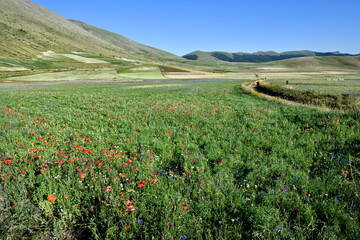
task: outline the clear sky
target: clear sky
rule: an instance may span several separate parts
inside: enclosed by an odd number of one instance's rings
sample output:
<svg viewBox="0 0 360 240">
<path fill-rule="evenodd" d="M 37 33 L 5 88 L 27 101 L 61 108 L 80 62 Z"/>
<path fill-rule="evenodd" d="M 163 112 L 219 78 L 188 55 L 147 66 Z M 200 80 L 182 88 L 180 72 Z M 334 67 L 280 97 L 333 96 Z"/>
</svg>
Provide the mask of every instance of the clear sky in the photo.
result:
<svg viewBox="0 0 360 240">
<path fill-rule="evenodd" d="M 180 56 L 196 50 L 209 51 L 250 52 L 274 50 L 278 52 L 292 50 L 334 51 L 350 53 L 360 53 L 360 0 L 218 0 L 87 0 L 63 0 L 59 1 L 47 0 L 31 0 L 66 18 L 78 20 L 119 34 L 138 42 L 170 52 Z"/>
</svg>

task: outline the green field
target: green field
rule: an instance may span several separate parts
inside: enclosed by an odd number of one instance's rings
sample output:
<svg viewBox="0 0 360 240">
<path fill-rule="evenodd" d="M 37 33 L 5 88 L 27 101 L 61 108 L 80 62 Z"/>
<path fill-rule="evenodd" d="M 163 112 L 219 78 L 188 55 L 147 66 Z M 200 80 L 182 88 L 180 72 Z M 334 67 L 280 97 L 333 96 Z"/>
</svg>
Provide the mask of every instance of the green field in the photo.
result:
<svg viewBox="0 0 360 240">
<path fill-rule="evenodd" d="M 26 81 L 37 82 L 37 81 L 44 82 L 59 81 L 63 81 L 84 80 L 82 79 L 89 80 L 109 80 L 118 77 L 118 75 L 114 69 L 80 69 L 76 70 L 57 72 L 52 72 L 36 74 L 32 75 L 15 77 L 11 78 L 11 80 L 20 81 Z"/>
<path fill-rule="evenodd" d="M 305 79 L 301 80 L 297 79 L 293 79 L 289 80 L 289 87 L 300 90 L 320 92 L 324 93 L 337 94 L 348 94 L 356 96 L 360 96 L 360 75 L 341 75 L 339 76 L 335 75 L 330 77 L 322 76 L 322 79 Z M 286 86 L 286 81 L 277 79 L 269 81 L 284 87 Z"/>
<path fill-rule="evenodd" d="M 0 89 L 0 174 L 0 235 L 10 239 L 121 239 L 334 239 L 358 239 L 360 235 L 359 160 L 359 120 L 337 113 L 325 113 L 301 107 L 288 106 L 246 95 L 239 89 L 239 82 L 198 82 L 185 81 L 169 84 L 125 85 L 62 86 L 10 89 Z"/>
</svg>

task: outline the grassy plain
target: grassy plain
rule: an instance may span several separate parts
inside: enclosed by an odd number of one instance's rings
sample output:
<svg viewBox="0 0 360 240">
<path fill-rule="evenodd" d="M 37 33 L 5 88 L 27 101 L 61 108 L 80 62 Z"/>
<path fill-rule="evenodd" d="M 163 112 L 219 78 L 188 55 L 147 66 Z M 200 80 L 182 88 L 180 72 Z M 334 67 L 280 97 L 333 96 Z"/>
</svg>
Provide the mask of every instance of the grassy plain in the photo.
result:
<svg viewBox="0 0 360 240">
<path fill-rule="evenodd" d="M 301 107 L 288 106 L 243 94 L 237 82 L 209 82 L 177 81 L 176 84 L 147 84 L 146 88 L 130 85 L 64 86 L 0 90 L 0 174 L 0 235 L 10 238 L 39 239 L 46 237 L 64 238 L 125 239 L 147 239 L 151 238 L 182 239 L 358 239 L 360 231 L 359 162 L 359 121 L 341 113 L 326 113 Z"/>
<path fill-rule="evenodd" d="M 288 87 L 295 89 L 303 90 L 307 91 L 311 91 L 341 95 L 342 94 L 347 94 L 355 96 L 360 96 L 360 75 L 352 75 L 346 76 L 342 75 L 340 76 L 333 76 L 330 78 L 323 77 L 323 79 L 305 79 L 301 80 L 295 79 L 289 80 L 289 84 Z M 286 81 L 277 79 L 271 82 L 275 83 L 281 86 L 286 87 Z"/>
</svg>

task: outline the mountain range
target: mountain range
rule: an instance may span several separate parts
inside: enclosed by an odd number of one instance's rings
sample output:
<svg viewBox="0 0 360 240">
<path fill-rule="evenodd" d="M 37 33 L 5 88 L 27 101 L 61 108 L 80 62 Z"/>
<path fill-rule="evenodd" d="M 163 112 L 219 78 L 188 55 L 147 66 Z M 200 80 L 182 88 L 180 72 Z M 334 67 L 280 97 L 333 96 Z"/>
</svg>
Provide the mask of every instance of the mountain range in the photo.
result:
<svg viewBox="0 0 360 240">
<path fill-rule="evenodd" d="M 124 59 L 137 60 L 153 64 L 167 64 L 199 69 L 208 69 L 212 71 L 210 65 L 219 62 L 223 63 L 246 62 L 251 62 L 256 63 L 282 60 L 281 64 L 288 66 L 295 67 L 301 65 L 309 65 L 305 62 L 311 63 L 311 66 L 325 66 L 323 65 L 357 68 L 360 64 L 359 55 L 355 56 L 338 52 L 292 51 L 278 53 L 273 51 L 250 53 L 232 53 L 216 51 L 212 52 L 195 51 L 184 56 L 180 57 L 168 52 L 138 43 L 118 34 L 75 20 L 68 20 L 45 8 L 37 4 L 27 0 L 0 0 L 0 63 L 4 61 L 8 63 L 13 60 L 25 62 L 28 61 L 33 61 L 41 54 L 49 51 L 65 55 L 74 52 L 81 53 L 90 53 L 100 57 L 105 56 L 110 57 L 117 61 Z M 299 61 L 285 62 L 297 58 L 302 57 Z"/>
<path fill-rule="evenodd" d="M 242 53 L 244 52 L 233 53 L 217 51 L 211 52 L 196 51 L 185 55 L 182 57 L 189 60 L 210 61 L 240 62 L 265 62 L 281 60 L 293 58 L 303 57 L 318 56 L 352 56 L 354 55 L 344 53 L 336 52 L 318 52 L 306 50 L 300 51 L 290 51 L 278 53 L 273 51 L 261 51 L 253 53 Z"/>
</svg>

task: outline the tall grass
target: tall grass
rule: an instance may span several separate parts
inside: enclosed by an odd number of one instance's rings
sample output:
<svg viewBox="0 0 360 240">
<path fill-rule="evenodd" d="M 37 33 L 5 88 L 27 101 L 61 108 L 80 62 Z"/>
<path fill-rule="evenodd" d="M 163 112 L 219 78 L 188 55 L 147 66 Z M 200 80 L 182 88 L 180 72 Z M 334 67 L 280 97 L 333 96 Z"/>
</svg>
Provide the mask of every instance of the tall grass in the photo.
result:
<svg viewBox="0 0 360 240">
<path fill-rule="evenodd" d="M 257 87 L 257 91 L 259 91 L 272 96 L 276 96 L 284 99 L 301 103 L 306 104 L 311 104 L 319 106 L 322 106 L 334 109 L 345 110 L 351 110 L 359 107 L 359 98 L 345 94 L 339 95 L 334 94 L 317 92 L 313 91 L 308 91 L 296 90 L 279 86 L 279 85 L 268 83 L 262 83 Z"/>
</svg>

